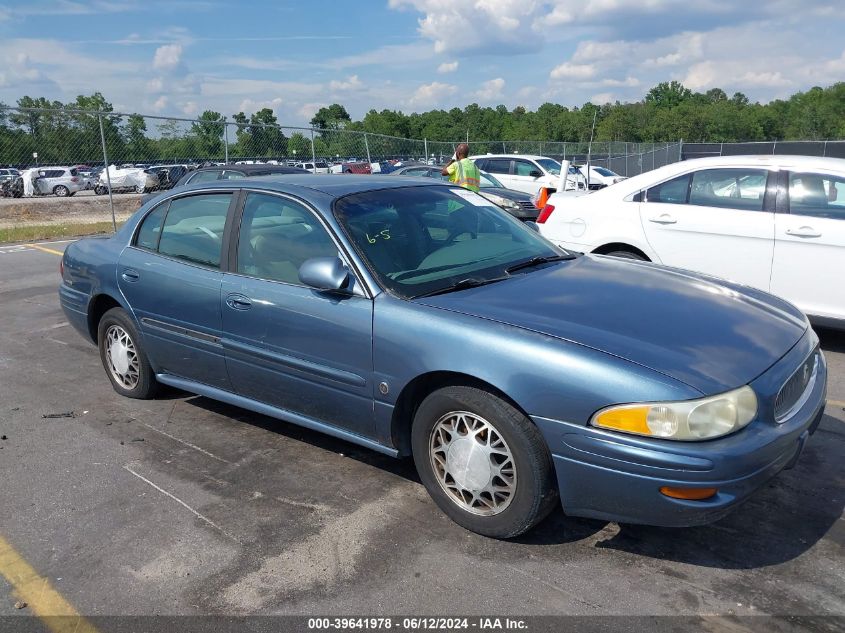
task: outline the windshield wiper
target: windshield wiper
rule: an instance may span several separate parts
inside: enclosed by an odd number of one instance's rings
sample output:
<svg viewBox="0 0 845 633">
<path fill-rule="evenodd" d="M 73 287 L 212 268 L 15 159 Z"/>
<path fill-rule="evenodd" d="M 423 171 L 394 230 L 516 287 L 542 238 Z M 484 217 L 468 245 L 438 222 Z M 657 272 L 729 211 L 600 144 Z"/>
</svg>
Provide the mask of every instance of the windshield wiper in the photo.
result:
<svg viewBox="0 0 845 633">
<path fill-rule="evenodd" d="M 495 278 L 486 279 L 474 278 L 465 278 L 448 287 L 442 288 L 418 295 L 414 296 L 414 299 L 433 296 L 481 286 L 505 280 L 508 278 L 506 277 L 499 277 Z"/>
<path fill-rule="evenodd" d="M 505 269 L 506 273 L 511 273 L 523 269 L 536 266 L 538 265 L 555 261 L 569 260 L 574 259 L 574 255 L 552 255 L 548 256 L 538 256 L 522 262 L 513 265 Z"/>
</svg>

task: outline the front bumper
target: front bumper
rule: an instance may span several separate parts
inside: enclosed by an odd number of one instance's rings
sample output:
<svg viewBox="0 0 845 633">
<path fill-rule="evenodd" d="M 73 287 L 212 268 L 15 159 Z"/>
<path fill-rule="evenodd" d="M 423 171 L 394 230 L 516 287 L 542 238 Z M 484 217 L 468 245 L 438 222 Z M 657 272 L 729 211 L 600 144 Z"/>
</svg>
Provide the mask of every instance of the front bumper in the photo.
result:
<svg viewBox="0 0 845 633">
<path fill-rule="evenodd" d="M 546 438 L 552 451 L 563 509 L 567 514 L 613 521 L 671 527 L 683 527 L 710 523 L 724 516 L 782 470 L 795 464 L 808 438 L 816 429 L 824 413 L 827 372 L 826 362 L 820 353 L 818 372 L 809 397 L 800 409 L 782 424 L 776 424 L 767 399 L 761 402 L 758 418 L 742 430 L 726 437 L 700 442 L 680 442 L 637 437 L 544 418 L 533 418 Z M 779 387 L 812 351 L 811 337 L 806 336 L 784 358 L 751 385 L 758 394 L 776 394 Z M 664 486 L 718 489 L 717 495 L 700 502 L 666 497 L 658 490 Z"/>
</svg>

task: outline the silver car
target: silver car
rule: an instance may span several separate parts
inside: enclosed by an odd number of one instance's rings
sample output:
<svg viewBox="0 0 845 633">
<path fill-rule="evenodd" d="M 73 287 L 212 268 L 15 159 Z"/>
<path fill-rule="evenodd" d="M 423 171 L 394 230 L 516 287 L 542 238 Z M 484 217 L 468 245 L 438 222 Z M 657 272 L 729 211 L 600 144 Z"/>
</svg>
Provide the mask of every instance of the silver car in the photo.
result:
<svg viewBox="0 0 845 633">
<path fill-rule="evenodd" d="M 53 194 L 59 197 L 64 197 L 71 196 L 87 187 L 84 178 L 79 174 L 75 168 L 59 167 L 41 168 L 37 173 L 37 177 L 35 181 L 35 188 L 37 193 L 43 195 Z"/>
</svg>

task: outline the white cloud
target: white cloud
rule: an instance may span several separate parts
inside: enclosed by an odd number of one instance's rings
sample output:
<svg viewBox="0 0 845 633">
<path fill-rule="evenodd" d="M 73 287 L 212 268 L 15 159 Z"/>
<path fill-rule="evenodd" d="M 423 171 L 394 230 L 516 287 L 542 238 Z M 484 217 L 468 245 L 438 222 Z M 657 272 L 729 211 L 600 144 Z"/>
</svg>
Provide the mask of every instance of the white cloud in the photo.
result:
<svg viewBox="0 0 845 633">
<path fill-rule="evenodd" d="M 474 93 L 475 98 L 482 102 L 488 102 L 501 99 L 503 95 L 503 91 L 506 81 L 502 78 L 496 78 L 483 82 L 480 89 Z"/>
<path fill-rule="evenodd" d="M 169 44 L 159 47 L 155 52 L 153 62 L 153 69 L 169 72 L 176 70 L 180 65 L 182 61 L 182 54 L 183 50 L 181 44 Z"/>
<path fill-rule="evenodd" d="M 567 79 L 580 79 L 580 80 L 592 78 L 596 73 L 596 67 L 591 64 L 577 64 L 570 62 L 566 62 L 554 67 L 550 73 L 550 78 L 554 80 Z"/>
<path fill-rule="evenodd" d="M 365 88 L 364 84 L 359 79 L 358 75 L 353 75 L 342 81 L 334 80 L 330 81 L 329 86 L 329 90 L 337 92 L 344 92 L 364 90 Z"/>
<path fill-rule="evenodd" d="M 608 103 L 612 103 L 616 100 L 612 93 L 607 92 L 605 93 L 600 93 L 595 95 L 590 98 L 590 102 L 596 105 L 603 105 Z"/>
<path fill-rule="evenodd" d="M 445 74 L 453 72 L 457 70 L 459 65 L 459 61 L 455 61 L 451 62 L 444 62 L 439 65 L 436 71 L 441 74 Z"/>
<path fill-rule="evenodd" d="M 418 21 L 420 35 L 434 42 L 434 49 L 436 53 L 459 52 L 494 51 L 503 46 L 507 46 L 511 52 L 526 52 L 540 48 L 540 33 L 531 28 L 533 21 L 542 12 L 543 2 L 536 0 L 478 0 L 462 3 L 445 0 L 389 0 L 390 8 L 413 8 L 424 15 Z"/>
<path fill-rule="evenodd" d="M 241 101 L 238 110 L 247 114 L 251 114 L 265 108 L 269 108 L 275 112 L 283 105 L 284 100 L 280 97 L 269 100 L 256 101 L 248 98 Z"/>
<path fill-rule="evenodd" d="M 457 86 L 436 81 L 431 83 L 419 86 L 412 96 L 408 101 L 408 105 L 414 107 L 430 107 L 441 104 L 444 99 L 455 94 L 458 90 Z"/>
<path fill-rule="evenodd" d="M 162 95 L 152 104 L 152 108 L 154 112 L 158 113 L 162 112 L 166 108 L 167 108 L 169 104 L 169 100 L 167 96 Z"/>
</svg>

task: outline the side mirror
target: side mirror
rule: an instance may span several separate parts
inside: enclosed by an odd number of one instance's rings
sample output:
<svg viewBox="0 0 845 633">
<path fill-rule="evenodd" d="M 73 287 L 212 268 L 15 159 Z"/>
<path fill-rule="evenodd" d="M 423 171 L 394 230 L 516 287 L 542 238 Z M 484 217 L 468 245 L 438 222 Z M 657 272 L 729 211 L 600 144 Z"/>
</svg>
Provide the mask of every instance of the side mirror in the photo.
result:
<svg viewBox="0 0 845 633">
<path fill-rule="evenodd" d="M 318 257 L 306 260 L 299 268 L 298 275 L 301 282 L 310 287 L 324 291 L 337 291 L 345 289 L 349 282 L 349 270 L 338 257 Z"/>
<path fill-rule="evenodd" d="M 542 177 L 543 173 L 538 170 L 533 170 L 529 172 L 529 176 L 535 178 L 537 178 Z"/>
<path fill-rule="evenodd" d="M 540 232 L 538 224 L 534 221 L 525 221 L 524 224 L 529 228 L 538 233 Z"/>
</svg>

